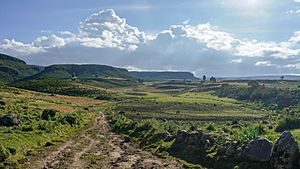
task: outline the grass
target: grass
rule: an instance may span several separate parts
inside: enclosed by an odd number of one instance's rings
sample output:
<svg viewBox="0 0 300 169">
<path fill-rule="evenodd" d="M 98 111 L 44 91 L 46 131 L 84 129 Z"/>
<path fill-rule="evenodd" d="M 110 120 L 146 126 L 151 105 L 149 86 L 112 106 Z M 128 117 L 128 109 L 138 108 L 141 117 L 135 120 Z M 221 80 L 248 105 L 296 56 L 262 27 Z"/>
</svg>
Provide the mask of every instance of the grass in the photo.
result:
<svg viewBox="0 0 300 169">
<path fill-rule="evenodd" d="M 91 99 L 56 95 L 57 96 L 50 96 L 47 94 L 28 91 L 2 86 L 0 89 L 0 98 L 5 102 L 5 106 L 2 106 L 0 112 L 0 116 L 6 114 L 16 114 L 20 117 L 22 122 L 20 126 L 6 127 L 0 125 L 0 143 L 6 150 L 15 148 L 16 152 L 15 154 L 10 153 L 6 165 L 12 166 L 21 165 L 23 160 L 30 156 L 37 154 L 40 151 L 44 149 L 46 143 L 49 142 L 55 144 L 62 142 L 73 136 L 85 126 L 89 124 L 98 110 L 102 108 L 104 102 Z M 58 110 L 57 115 L 49 121 L 43 120 L 41 118 L 42 111 L 48 108 Z M 69 115 L 75 117 L 78 122 L 77 124 L 72 126 L 62 120 L 65 115 Z M 96 109 L 89 110 L 89 107 L 95 107 Z"/>
</svg>

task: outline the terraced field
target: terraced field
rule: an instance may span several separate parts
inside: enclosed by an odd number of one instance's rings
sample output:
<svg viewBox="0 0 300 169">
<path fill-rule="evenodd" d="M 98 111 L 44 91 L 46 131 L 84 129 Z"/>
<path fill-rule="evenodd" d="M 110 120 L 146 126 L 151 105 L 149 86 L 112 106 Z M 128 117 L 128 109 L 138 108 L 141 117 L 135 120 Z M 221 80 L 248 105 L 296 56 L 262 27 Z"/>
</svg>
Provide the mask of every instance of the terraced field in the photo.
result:
<svg viewBox="0 0 300 169">
<path fill-rule="evenodd" d="M 269 113 L 266 111 L 259 111 L 252 109 L 253 105 L 228 98 L 220 98 L 214 95 L 213 96 L 213 91 L 200 92 L 198 91 L 194 92 L 193 89 L 197 89 L 195 84 L 188 92 L 184 89 L 172 93 L 168 93 L 170 89 L 161 89 L 161 87 L 156 84 L 156 88 L 148 88 L 136 89 L 140 92 L 128 92 L 128 96 L 133 98 L 124 102 L 120 102 L 117 107 L 118 111 L 125 111 L 127 116 L 134 119 L 151 119 L 183 121 L 221 121 L 244 120 L 248 121 L 251 120 L 262 120 L 266 118 Z M 176 87 L 181 85 L 175 84 Z M 149 85 L 153 87 L 153 84 Z"/>
</svg>

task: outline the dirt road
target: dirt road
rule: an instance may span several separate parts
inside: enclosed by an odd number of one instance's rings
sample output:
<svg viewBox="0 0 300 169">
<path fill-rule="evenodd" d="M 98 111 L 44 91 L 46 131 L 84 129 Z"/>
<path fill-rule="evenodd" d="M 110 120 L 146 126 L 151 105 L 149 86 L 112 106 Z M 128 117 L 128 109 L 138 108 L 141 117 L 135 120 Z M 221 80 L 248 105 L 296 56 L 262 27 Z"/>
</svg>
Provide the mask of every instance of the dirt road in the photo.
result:
<svg viewBox="0 0 300 169">
<path fill-rule="evenodd" d="M 86 169 L 91 168 L 108 169 L 112 168 L 121 169 L 129 168 L 140 169 L 145 169 L 168 168 L 172 169 L 179 168 L 183 168 L 182 165 L 175 160 L 171 160 L 161 159 L 149 153 L 138 148 L 137 145 L 131 142 L 125 142 L 122 137 L 110 131 L 110 130 L 103 113 L 99 113 L 99 116 L 95 120 L 94 124 L 89 128 L 85 130 L 74 139 L 63 144 L 54 151 L 46 151 L 39 156 L 35 161 L 29 161 L 28 168 L 33 169 L 48 169 L 52 168 L 59 169 Z"/>
</svg>

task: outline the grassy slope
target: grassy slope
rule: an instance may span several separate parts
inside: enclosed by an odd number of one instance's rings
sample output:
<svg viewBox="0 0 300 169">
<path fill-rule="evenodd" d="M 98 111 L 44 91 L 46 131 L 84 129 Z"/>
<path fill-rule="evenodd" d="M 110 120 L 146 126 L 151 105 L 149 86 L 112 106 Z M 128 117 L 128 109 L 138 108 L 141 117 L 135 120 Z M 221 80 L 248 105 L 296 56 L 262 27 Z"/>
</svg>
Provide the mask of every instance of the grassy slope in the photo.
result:
<svg viewBox="0 0 300 169">
<path fill-rule="evenodd" d="M 50 78 L 55 79 L 70 79 L 74 77 L 78 78 L 79 79 L 88 79 L 109 78 L 119 78 L 120 80 L 124 80 L 132 78 L 128 73 L 129 72 L 125 69 L 117 68 L 109 66 L 101 65 L 76 65 L 68 64 L 64 65 L 52 65 L 45 68 L 45 70 L 31 77 L 25 78 L 30 80 L 37 79 L 46 79 Z"/>
<path fill-rule="evenodd" d="M 49 142 L 56 144 L 65 140 L 73 135 L 83 127 L 88 124 L 98 109 L 87 110 L 88 107 L 94 107 L 101 108 L 104 102 L 91 99 L 65 96 L 50 96 L 46 94 L 5 87 L 0 87 L 0 97 L 4 100 L 6 104 L 0 112 L 0 115 L 10 113 L 14 113 L 21 117 L 23 123 L 18 127 L 6 127 L 0 126 L 0 144 L 7 148 L 12 148 L 16 149 L 16 155 L 11 154 L 8 161 L 11 165 L 19 163 L 29 155 L 34 154 L 43 149 L 46 143 Z M 59 112 L 55 119 L 47 121 L 41 119 L 41 114 L 45 108 L 57 109 Z M 76 117 L 79 122 L 79 124 L 72 127 L 68 124 L 61 123 L 61 118 L 67 114 Z"/>
<path fill-rule="evenodd" d="M 30 76 L 35 74 L 39 72 L 40 70 L 40 68 L 36 66 L 28 65 L 23 61 L 17 59 L 6 55 L 0 54 L 0 66 L 5 68 L 5 72 L 4 70 L 1 71 L 0 69 L 0 81 L 9 82 L 23 78 L 27 76 Z"/>
</svg>

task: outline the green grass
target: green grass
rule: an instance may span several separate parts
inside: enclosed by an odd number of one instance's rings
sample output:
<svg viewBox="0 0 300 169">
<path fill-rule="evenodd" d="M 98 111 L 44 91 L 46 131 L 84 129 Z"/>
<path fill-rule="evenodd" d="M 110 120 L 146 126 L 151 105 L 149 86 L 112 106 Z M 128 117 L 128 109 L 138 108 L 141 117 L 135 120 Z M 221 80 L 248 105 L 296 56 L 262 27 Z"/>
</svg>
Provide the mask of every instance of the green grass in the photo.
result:
<svg viewBox="0 0 300 169">
<path fill-rule="evenodd" d="M 99 101 L 94 101 L 90 99 L 62 96 L 49 96 L 47 94 L 32 92 L 6 87 L 2 87 L 0 90 L 0 98 L 6 103 L 0 110 L 0 116 L 6 114 L 15 114 L 19 116 L 22 122 L 20 126 L 16 126 L 10 127 L 0 126 L 0 144 L 6 149 L 16 149 L 16 154 L 10 154 L 6 164 L 12 166 L 17 165 L 21 165 L 22 161 L 28 157 L 34 155 L 44 149 L 47 142 L 58 144 L 65 141 L 74 135 L 87 125 L 90 124 L 97 111 L 102 108 L 103 104 Z M 56 116 L 50 120 L 46 121 L 41 119 L 41 114 L 45 108 L 53 108 L 59 110 Z M 72 126 L 62 120 L 65 115 L 69 115 L 76 118 L 78 123 Z M 85 110 L 86 106 L 94 106 L 97 108 L 91 111 Z"/>
</svg>

